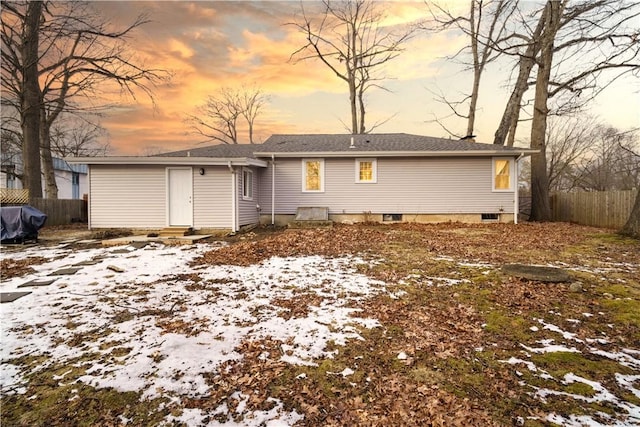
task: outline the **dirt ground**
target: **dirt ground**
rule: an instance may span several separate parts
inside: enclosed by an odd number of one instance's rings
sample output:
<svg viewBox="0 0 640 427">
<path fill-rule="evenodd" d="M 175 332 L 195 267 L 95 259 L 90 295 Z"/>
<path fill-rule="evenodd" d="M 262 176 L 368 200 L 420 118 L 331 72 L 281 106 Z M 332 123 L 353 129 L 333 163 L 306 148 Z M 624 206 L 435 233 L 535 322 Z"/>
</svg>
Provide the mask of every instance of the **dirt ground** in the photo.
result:
<svg viewBox="0 0 640 427">
<path fill-rule="evenodd" d="M 277 399 L 286 409 L 302 416 L 295 425 L 320 426 L 387 426 L 392 425 L 447 426 L 640 425 L 640 241 L 617 236 L 613 231 L 561 223 L 488 224 L 470 225 L 451 223 L 441 224 L 354 225 L 314 230 L 257 230 L 225 240 L 228 245 L 220 247 L 218 238 L 208 242 L 217 245 L 192 261 L 193 272 L 180 278 L 192 292 L 215 285 L 198 273 L 198 269 L 216 266 L 252 267 L 275 257 L 321 256 L 327 258 L 356 255 L 365 261 L 357 263 L 359 273 L 384 283 L 388 291 L 359 301 L 353 307 L 378 319 L 381 327 L 357 329 L 361 339 L 327 345 L 335 354 L 307 366 L 294 366 L 276 358 L 264 359 L 264 354 L 281 354 L 283 343 L 276 340 L 245 341 L 234 350 L 244 355 L 240 362 L 226 362 L 206 379 L 212 391 L 205 397 L 180 396 L 178 401 L 144 400 L 139 393 L 122 393 L 82 385 L 81 398 L 61 407 L 65 395 L 46 379 L 62 368 L 56 367 L 32 377 L 25 394 L 7 393 L 3 383 L 2 425 L 122 425 L 122 413 L 131 424 L 163 425 L 170 415 L 179 416 L 189 409 L 211 414 L 206 423 L 231 422 L 254 426 L 251 411 L 269 410 L 268 399 Z M 570 275 L 566 283 L 546 283 L 505 274 L 501 266 L 517 263 L 561 268 Z M 323 303 L 316 293 L 301 292 L 294 298 L 274 299 L 271 304 L 287 312 L 286 319 L 302 319 Z M 45 244 L 92 237 L 92 232 L 76 226 L 43 228 L 40 237 Z M 2 277 L 22 277 L 47 260 L 32 257 L 18 261 L 2 258 Z M 165 316 L 159 322 L 169 331 L 181 333 L 195 330 L 186 323 L 167 323 Z M 245 400 L 229 397 L 238 394 L 252 398 Z M 28 365 L 32 359 L 11 362 Z M 228 413 L 216 410 L 224 403 Z"/>
</svg>

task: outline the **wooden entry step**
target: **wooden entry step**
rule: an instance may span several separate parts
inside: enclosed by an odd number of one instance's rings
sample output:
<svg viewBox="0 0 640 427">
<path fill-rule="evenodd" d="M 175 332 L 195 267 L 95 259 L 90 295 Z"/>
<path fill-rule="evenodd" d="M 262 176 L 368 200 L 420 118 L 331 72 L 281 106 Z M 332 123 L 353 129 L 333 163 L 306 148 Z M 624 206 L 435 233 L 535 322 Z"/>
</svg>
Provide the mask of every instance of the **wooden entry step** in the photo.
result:
<svg viewBox="0 0 640 427">
<path fill-rule="evenodd" d="M 192 227 L 188 227 L 166 227 L 159 231 L 158 235 L 159 237 L 180 236 L 185 236 L 192 235 L 193 231 Z"/>
</svg>

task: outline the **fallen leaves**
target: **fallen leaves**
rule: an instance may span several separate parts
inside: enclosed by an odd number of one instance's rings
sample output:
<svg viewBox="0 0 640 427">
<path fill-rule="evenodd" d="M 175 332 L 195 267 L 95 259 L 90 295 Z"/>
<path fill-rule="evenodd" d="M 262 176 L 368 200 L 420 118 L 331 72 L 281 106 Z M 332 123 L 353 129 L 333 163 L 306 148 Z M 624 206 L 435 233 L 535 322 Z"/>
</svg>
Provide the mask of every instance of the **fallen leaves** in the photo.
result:
<svg viewBox="0 0 640 427">
<path fill-rule="evenodd" d="M 6 279 L 14 277 L 18 277 L 35 272 L 35 270 L 30 266 L 41 264 L 48 261 L 46 258 L 38 257 L 30 257 L 16 260 L 9 258 L 0 260 L 0 270 L 2 278 Z"/>
</svg>

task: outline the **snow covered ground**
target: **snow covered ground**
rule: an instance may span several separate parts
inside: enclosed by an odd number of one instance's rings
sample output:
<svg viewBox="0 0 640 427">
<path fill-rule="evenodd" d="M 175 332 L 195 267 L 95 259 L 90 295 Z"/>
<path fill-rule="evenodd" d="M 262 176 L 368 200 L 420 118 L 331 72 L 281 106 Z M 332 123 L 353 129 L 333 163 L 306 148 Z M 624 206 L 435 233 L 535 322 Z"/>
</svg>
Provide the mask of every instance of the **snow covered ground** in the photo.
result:
<svg viewBox="0 0 640 427">
<path fill-rule="evenodd" d="M 164 397 L 179 400 L 183 397 L 206 397 L 210 390 L 204 376 L 227 361 L 240 360 L 243 356 L 237 349 L 243 341 L 268 338 L 282 342 L 280 354 L 264 354 L 264 358 L 276 358 L 291 364 L 314 364 L 314 359 L 331 357 L 332 353 L 326 350 L 329 341 L 339 345 L 360 337 L 355 326 L 370 328 L 378 326 L 378 321 L 351 307 L 352 303 L 368 296 L 385 291 L 385 284 L 357 273 L 355 267 L 361 261 L 357 258 L 326 259 L 316 256 L 297 258 L 272 258 L 260 264 L 247 267 L 227 266 L 189 266 L 190 262 L 204 252 L 212 249 L 211 245 L 169 246 L 154 244 L 140 249 L 104 248 L 81 250 L 65 248 L 35 248 L 19 253 L 2 253 L 3 257 L 22 258 L 38 256 L 52 260 L 34 267 L 38 273 L 2 281 L 1 292 L 32 290 L 31 294 L 11 303 L 1 304 L 2 339 L 0 377 L 3 391 L 25 392 L 21 386 L 25 373 L 12 364 L 11 360 L 24 355 L 48 354 L 50 363 L 86 364 L 86 374 L 79 380 L 94 387 L 112 387 L 120 391 L 142 391 L 144 398 Z M 278 421 L 276 425 L 289 425 L 302 418 L 301 414 L 284 412 L 281 402 L 274 400 L 272 410 L 256 413 L 242 413 L 246 426 Z M 84 265 L 76 274 L 60 276 L 50 287 L 17 288 L 21 284 L 33 279 L 41 280 L 56 270 L 79 264 L 90 264 L 93 259 L 96 265 Z M 287 309 L 273 302 L 311 295 L 318 304 L 309 307 L 305 317 L 288 316 Z M 198 424 L 208 415 L 197 409 L 189 409 L 174 419 L 192 424 Z M 79 360 L 79 354 L 101 354 L 105 357 L 85 362 Z M 78 346 L 73 337 L 94 336 Z M 110 355 L 115 345 L 126 350 L 117 356 Z M 218 414 L 229 410 L 224 405 L 214 410 Z M 239 393 L 235 398 L 241 402 L 248 398 Z M 240 403 L 235 412 L 243 412 Z M 123 270 L 117 273 L 108 267 Z"/>
<path fill-rule="evenodd" d="M 0 253 L 0 258 L 22 259 L 35 256 L 46 258 L 47 262 L 33 266 L 37 273 L 1 281 L 0 292 L 32 291 L 14 303 L 0 304 L 0 382 L 2 394 L 26 393 L 25 376 L 54 364 L 83 370 L 78 381 L 97 388 L 111 387 L 117 390 L 141 392 L 144 399 L 163 397 L 177 403 L 186 398 L 206 398 L 211 392 L 210 373 L 244 359 L 243 344 L 263 340 L 280 343 L 277 352 L 266 348 L 258 358 L 298 365 L 314 365 L 316 360 L 333 357 L 333 348 L 361 338 L 358 330 L 381 326 L 373 313 L 364 313 L 355 307 L 363 300 L 383 293 L 394 299 L 403 298 L 404 292 L 358 273 L 357 265 L 366 262 L 356 257 L 326 258 L 315 256 L 288 258 L 271 258 L 259 264 L 246 267 L 227 265 L 192 265 L 192 261 L 215 247 L 210 244 L 187 246 L 169 246 L 151 244 L 143 248 L 125 247 L 84 249 L 80 246 L 36 247 L 21 251 Z M 565 426 L 607 426 L 640 425 L 640 407 L 619 397 L 604 385 L 570 372 L 557 378 L 534 364 L 532 356 L 555 352 L 590 354 L 615 362 L 633 371 L 631 375 L 615 374 L 615 386 L 640 399 L 640 347 L 611 350 L 607 335 L 584 339 L 547 321 L 531 318 L 531 331 L 542 336 L 536 343 L 522 343 L 518 354 L 504 362 L 529 375 L 564 385 L 581 383 L 593 390 L 591 395 L 574 394 L 521 383 L 539 400 L 558 397 L 610 407 L 624 416 L 625 422 L 615 420 L 603 413 L 594 416 L 550 413 L 545 421 Z M 303 415 L 286 409 L 281 401 L 270 397 L 266 410 L 248 410 L 249 396 L 238 390 L 227 398 L 235 405 L 222 404 L 215 408 L 190 408 L 166 417 L 167 424 L 177 421 L 192 425 L 217 425 L 222 420 L 228 425 L 291 425 L 303 419 Z M 427 286 L 455 286 L 469 281 L 453 277 L 406 277 L 400 284 L 420 281 Z M 46 355 L 44 365 L 24 367 L 11 362 L 25 355 Z M 54 279 L 50 286 L 23 288 L 17 287 L 33 279 Z M 74 266 L 81 267 L 74 275 L 48 276 L 56 270 Z M 462 263 L 461 267 L 486 270 L 494 267 L 488 264 Z M 55 378 L 61 385 L 71 380 L 64 373 Z M 350 376 L 354 370 L 346 368 L 337 375 Z M 580 319 L 564 319 L 570 324 L 580 324 Z M 599 314 L 582 313 L 586 320 Z"/>
</svg>

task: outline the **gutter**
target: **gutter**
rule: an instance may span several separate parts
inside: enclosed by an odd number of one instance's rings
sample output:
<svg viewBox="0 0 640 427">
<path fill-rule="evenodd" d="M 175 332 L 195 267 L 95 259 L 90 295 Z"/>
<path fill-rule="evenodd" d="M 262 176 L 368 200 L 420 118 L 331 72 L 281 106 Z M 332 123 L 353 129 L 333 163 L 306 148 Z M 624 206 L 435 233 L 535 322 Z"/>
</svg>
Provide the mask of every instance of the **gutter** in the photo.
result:
<svg viewBox="0 0 640 427">
<path fill-rule="evenodd" d="M 328 151 L 318 152 L 254 152 L 255 157 L 270 157 L 276 155 L 280 157 L 299 158 L 308 158 L 321 157 L 325 158 L 338 157 L 485 157 L 508 156 L 520 155 L 521 156 L 534 154 L 539 152 L 539 150 L 530 149 L 510 150 L 484 150 L 462 151 L 354 151 L 326 152 Z"/>
<path fill-rule="evenodd" d="M 191 157 L 151 157 L 129 156 L 114 156 L 112 157 L 69 157 L 64 159 L 67 163 L 74 164 L 105 165 L 180 165 L 191 166 L 195 165 L 210 166 L 225 166 L 230 163 L 236 166 L 246 166 L 267 167 L 268 162 L 263 160 L 242 157 L 238 158 Z"/>
<path fill-rule="evenodd" d="M 519 163 L 521 159 L 525 156 L 525 153 L 521 153 L 521 155 L 515 159 L 515 175 L 514 180 L 515 178 L 514 201 L 514 224 L 518 224 L 519 204 Z"/>
<path fill-rule="evenodd" d="M 276 167 L 275 162 L 275 155 L 273 154 L 271 155 L 272 171 L 272 178 L 271 201 L 271 225 L 275 227 L 275 179 L 276 175 L 275 171 Z"/>
</svg>

